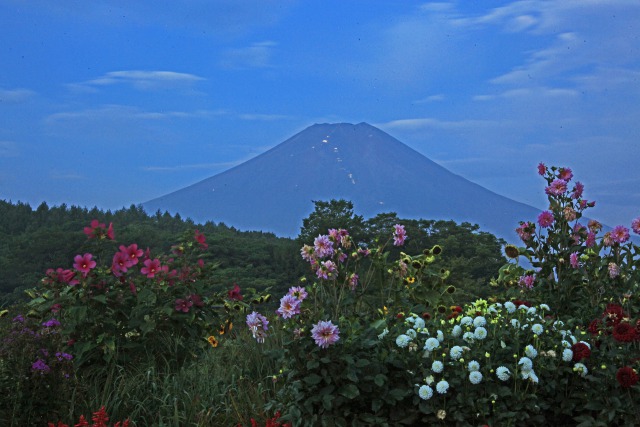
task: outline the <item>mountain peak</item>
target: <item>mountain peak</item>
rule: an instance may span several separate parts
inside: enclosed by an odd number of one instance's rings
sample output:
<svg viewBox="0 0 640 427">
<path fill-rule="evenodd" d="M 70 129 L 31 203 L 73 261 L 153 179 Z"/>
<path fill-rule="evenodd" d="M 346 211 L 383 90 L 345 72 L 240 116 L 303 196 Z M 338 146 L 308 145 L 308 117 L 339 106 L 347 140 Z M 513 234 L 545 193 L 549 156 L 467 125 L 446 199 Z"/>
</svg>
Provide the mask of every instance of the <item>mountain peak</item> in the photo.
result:
<svg viewBox="0 0 640 427">
<path fill-rule="evenodd" d="M 344 123 L 325 123 L 312 125 L 264 153 L 240 165 L 187 187 L 143 204 L 147 212 L 168 211 L 201 222 L 209 220 L 235 226 L 240 229 L 269 231 L 282 236 L 294 236 L 298 234 L 304 218 L 313 212 L 313 200 L 347 199 L 352 201 L 356 212 L 368 218 L 382 212 L 396 212 L 399 217 L 465 221 L 479 224 L 482 230 L 491 232 L 501 237 L 513 238 L 518 219 L 538 215 L 536 209 L 498 195 L 447 170 L 376 127 L 363 122 L 358 124 Z"/>
</svg>

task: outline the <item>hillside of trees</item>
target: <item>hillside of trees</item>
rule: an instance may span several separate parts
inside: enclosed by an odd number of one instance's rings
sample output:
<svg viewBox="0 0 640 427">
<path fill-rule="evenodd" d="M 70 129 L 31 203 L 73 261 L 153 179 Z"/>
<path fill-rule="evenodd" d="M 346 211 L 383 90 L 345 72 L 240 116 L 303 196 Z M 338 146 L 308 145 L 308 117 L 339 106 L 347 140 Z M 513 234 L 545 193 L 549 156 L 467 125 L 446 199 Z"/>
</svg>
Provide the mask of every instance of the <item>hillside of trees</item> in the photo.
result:
<svg viewBox="0 0 640 427">
<path fill-rule="evenodd" d="M 165 252 L 186 232 L 196 229 L 205 234 L 208 242 L 207 260 L 221 264 L 215 271 L 214 283 L 222 289 L 230 289 L 236 282 L 241 288 L 250 287 L 262 290 L 270 286 L 276 295 L 296 284 L 301 276 L 308 273 L 308 265 L 300 258 L 300 248 L 303 243 L 312 244 L 315 236 L 327 233 L 328 228 L 347 228 L 356 240 L 367 245 L 375 245 L 390 237 L 394 223 L 404 224 L 409 237 L 404 247 L 391 250 L 415 254 L 438 243 L 443 249 L 440 265 L 451 271 L 450 283 L 477 295 L 488 295 L 488 283 L 505 261 L 502 252 L 503 241 L 488 233 L 480 231 L 477 225 L 447 221 L 401 219 L 394 213 L 383 213 L 367 220 L 353 212 L 353 203 L 344 200 L 316 201 L 314 212 L 304 219 L 300 234 L 296 239 L 284 238 L 258 231 L 241 231 L 221 223 L 196 224 L 192 221 L 166 212 L 147 215 L 140 205 L 114 211 L 64 205 L 50 207 L 44 202 L 34 209 L 28 204 L 0 200 L 0 307 L 20 301 L 25 290 L 36 286 L 48 268 L 70 268 L 76 254 L 82 253 L 87 240 L 83 230 L 94 218 L 105 224 L 113 223 L 117 244 L 137 243 L 139 247 Z"/>
</svg>

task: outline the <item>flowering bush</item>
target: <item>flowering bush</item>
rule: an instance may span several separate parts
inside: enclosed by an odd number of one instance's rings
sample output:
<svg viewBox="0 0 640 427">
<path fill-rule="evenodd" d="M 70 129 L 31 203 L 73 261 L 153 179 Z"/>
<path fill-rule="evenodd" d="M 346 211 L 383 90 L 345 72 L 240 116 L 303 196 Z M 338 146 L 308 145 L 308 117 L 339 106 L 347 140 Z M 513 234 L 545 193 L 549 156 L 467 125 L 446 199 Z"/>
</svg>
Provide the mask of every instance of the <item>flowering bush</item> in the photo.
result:
<svg viewBox="0 0 640 427">
<path fill-rule="evenodd" d="M 73 356 L 65 351 L 65 341 L 61 334 L 62 326 L 54 316 L 41 323 L 20 314 L 10 319 L 2 319 L 7 323 L 1 328 L 3 332 L 0 342 L 0 393 L 3 397 L 0 401 L 0 414 L 6 414 L 7 419 L 0 415 L 0 421 L 20 421 L 27 425 L 44 423 L 49 416 L 68 407 L 69 403 L 66 397 L 75 385 L 75 379 L 73 363 Z M 48 402 L 44 406 L 41 402 Z"/>
<path fill-rule="evenodd" d="M 108 427 L 109 416 L 104 406 L 102 406 L 98 411 L 94 412 L 91 419 L 93 422 L 92 427 Z M 82 414 L 79 419 L 77 424 L 74 425 L 74 427 L 88 427 L 90 424 Z M 128 419 L 124 421 L 119 421 L 114 424 L 113 423 L 113 427 L 129 427 L 130 422 Z M 47 427 L 69 427 L 69 425 L 65 424 L 61 421 L 59 421 L 56 423 L 49 422 Z"/>
<path fill-rule="evenodd" d="M 32 299 L 30 303 L 31 315 L 44 316 L 54 311 L 62 323 L 62 333 L 67 339 L 67 350 L 74 355 L 77 366 L 115 361 L 127 364 L 134 363 L 150 356 L 179 363 L 197 350 L 193 343 L 205 344 L 213 329 L 225 322 L 221 308 L 230 304 L 244 304 L 238 299 L 239 289 L 232 295 L 211 292 L 212 284 L 206 273 L 216 265 L 205 265 L 199 253 L 207 248 L 205 236 L 197 230 L 184 236 L 183 240 L 173 247 L 170 255 L 152 254 L 149 249 L 144 250 L 133 243 L 115 248 L 113 227 L 94 221 L 84 231 L 88 238 L 88 250 L 76 256 L 72 268 L 49 269 L 39 288 L 28 291 Z"/>
</svg>

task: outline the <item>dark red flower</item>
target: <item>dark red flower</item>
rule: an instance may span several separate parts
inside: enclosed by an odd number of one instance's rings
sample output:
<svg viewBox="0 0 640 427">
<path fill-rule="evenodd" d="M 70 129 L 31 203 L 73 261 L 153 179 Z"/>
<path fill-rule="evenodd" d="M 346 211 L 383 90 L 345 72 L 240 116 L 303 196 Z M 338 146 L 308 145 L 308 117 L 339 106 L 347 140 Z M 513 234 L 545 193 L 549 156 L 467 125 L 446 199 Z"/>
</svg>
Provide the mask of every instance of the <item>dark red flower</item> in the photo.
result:
<svg viewBox="0 0 640 427">
<path fill-rule="evenodd" d="M 109 421 L 109 419 L 108 415 L 104 406 L 102 406 L 98 411 L 93 414 L 92 419 L 94 422 L 93 427 L 107 427 L 107 421 Z"/>
<path fill-rule="evenodd" d="M 188 300 L 192 302 L 194 306 L 200 308 L 204 306 L 204 303 L 201 298 L 200 295 L 196 294 L 192 294 L 188 296 Z"/>
<path fill-rule="evenodd" d="M 631 342 L 635 340 L 637 336 L 636 329 L 630 324 L 626 322 L 621 322 L 614 326 L 613 331 L 613 335 L 616 341 L 623 342 Z"/>
<path fill-rule="evenodd" d="M 85 427 L 89 426 L 89 424 L 85 418 L 84 415 L 81 415 L 77 424 L 74 425 L 74 427 Z"/>
<path fill-rule="evenodd" d="M 177 311 L 181 311 L 185 313 L 189 312 L 190 308 L 193 304 L 193 302 L 187 299 L 176 299 L 175 304 L 175 310 Z"/>
<path fill-rule="evenodd" d="M 598 335 L 599 332 L 601 327 L 601 323 L 599 319 L 594 319 L 590 324 L 587 329 L 592 335 Z"/>
<path fill-rule="evenodd" d="M 234 286 L 233 289 L 228 291 L 228 298 L 232 300 L 240 301 L 243 300 L 243 296 L 241 295 L 241 291 L 240 287 L 236 284 L 234 282 Z"/>
<path fill-rule="evenodd" d="M 208 248 L 208 244 L 206 243 L 206 239 L 205 235 L 200 232 L 200 231 L 196 229 L 195 232 L 195 239 L 199 244 L 201 249 L 205 249 Z"/>
<path fill-rule="evenodd" d="M 573 361 L 578 362 L 584 359 L 588 359 L 590 357 L 591 353 L 589 346 L 582 342 L 578 342 L 572 346 L 571 350 L 573 351 Z"/>
<path fill-rule="evenodd" d="M 635 371 L 630 367 L 626 366 L 619 369 L 616 374 L 616 378 L 620 385 L 624 388 L 628 388 L 634 385 L 638 382 L 638 377 Z"/>
<path fill-rule="evenodd" d="M 531 307 L 531 303 L 527 301 L 517 299 L 512 302 L 516 305 L 516 307 L 523 305 L 527 307 Z"/>
<path fill-rule="evenodd" d="M 616 304 L 607 304 L 604 312 L 602 316 L 608 326 L 615 326 L 622 321 L 622 319 L 628 316 L 620 305 Z"/>
</svg>

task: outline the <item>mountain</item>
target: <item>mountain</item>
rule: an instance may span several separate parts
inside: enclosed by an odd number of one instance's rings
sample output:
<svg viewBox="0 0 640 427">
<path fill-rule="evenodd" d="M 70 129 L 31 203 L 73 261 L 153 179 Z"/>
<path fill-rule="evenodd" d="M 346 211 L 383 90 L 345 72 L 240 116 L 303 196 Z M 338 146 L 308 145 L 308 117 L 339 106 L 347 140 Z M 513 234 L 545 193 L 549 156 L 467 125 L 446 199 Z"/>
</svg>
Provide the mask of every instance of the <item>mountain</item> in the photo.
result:
<svg viewBox="0 0 640 427">
<path fill-rule="evenodd" d="M 152 213 L 158 210 L 176 213 L 199 222 L 211 221 L 224 223 L 242 230 L 263 230 L 282 236 L 294 237 L 298 234 L 304 218 L 314 210 L 313 200 L 347 199 L 353 202 L 355 212 L 368 218 L 382 212 L 396 212 L 400 218 L 444 219 L 478 224 L 482 230 L 514 242 L 517 237 L 514 231 L 520 220 L 533 220 L 540 211 L 536 208 L 508 199 L 447 170 L 381 130 L 366 123 L 354 124 L 314 124 L 264 153 L 233 168 L 187 187 L 142 204 L 145 210 Z"/>
</svg>

